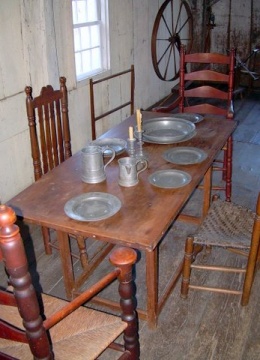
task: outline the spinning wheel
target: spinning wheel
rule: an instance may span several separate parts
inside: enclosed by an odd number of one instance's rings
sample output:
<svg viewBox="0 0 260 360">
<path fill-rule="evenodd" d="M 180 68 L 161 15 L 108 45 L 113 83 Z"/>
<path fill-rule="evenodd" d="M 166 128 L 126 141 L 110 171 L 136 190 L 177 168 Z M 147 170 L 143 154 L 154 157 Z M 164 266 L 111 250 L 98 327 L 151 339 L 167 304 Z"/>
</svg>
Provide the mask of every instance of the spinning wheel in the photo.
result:
<svg viewBox="0 0 260 360">
<path fill-rule="evenodd" d="M 174 81 L 179 75 L 179 55 L 181 44 L 186 45 L 187 52 L 190 52 L 192 45 L 192 27 L 193 23 L 191 11 L 187 1 L 181 0 L 166 0 L 160 8 L 156 17 L 153 29 L 152 36 L 151 50 L 152 52 L 152 60 L 155 72 L 160 79 L 166 81 Z"/>
</svg>

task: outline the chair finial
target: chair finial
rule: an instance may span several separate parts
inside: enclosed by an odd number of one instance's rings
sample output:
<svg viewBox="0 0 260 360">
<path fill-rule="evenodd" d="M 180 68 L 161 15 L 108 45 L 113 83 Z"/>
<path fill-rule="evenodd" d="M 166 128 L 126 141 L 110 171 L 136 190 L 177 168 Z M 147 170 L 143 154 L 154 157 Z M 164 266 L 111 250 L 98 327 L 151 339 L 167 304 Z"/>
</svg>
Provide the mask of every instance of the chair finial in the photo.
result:
<svg viewBox="0 0 260 360">
<path fill-rule="evenodd" d="M 16 220 L 16 215 L 13 209 L 3 204 L 4 205 L 0 205 L 0 228 L 12 225 Z"/>
</svg>

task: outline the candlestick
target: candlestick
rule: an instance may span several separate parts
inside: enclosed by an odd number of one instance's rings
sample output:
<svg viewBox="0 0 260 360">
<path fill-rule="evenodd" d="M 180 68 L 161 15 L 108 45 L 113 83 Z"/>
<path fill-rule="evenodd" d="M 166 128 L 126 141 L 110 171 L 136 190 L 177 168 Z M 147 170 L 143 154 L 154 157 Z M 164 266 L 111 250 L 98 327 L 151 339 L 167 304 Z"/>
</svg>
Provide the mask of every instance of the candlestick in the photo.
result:
<svg viewBox="0 0 260 360">
<path fill-rule="evenodd" d="M 136 140 L 135 138 L 131 139 L 129 139 L 131 138 L 127 139 L 127 151 L 130 157 L 135 157 L 135 146 Z"/>
</svg>

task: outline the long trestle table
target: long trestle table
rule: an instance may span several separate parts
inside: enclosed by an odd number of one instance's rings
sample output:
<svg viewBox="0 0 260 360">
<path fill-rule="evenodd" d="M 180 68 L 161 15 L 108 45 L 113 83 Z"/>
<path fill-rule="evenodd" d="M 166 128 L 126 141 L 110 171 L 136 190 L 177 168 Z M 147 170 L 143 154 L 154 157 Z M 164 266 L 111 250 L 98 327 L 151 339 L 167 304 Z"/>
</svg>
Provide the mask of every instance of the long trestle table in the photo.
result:
<svg viewBox="0 0 260 360">
<path fill-rule="evenodd" d="M 158 317 L 166 300 L 180 275 L 181 263 L 177 273 L 173 274 L 161 298 L 158 295 L 158 247 L 160 241 L 172 223 L 180 214 L 182 208 L 186 204 L 194 190 L 204 178 L 204 183 L 210 185 L 210 171 L 212 164 L 218 153 L 227 141 L 231 151 L 231 135 L 237 125 L 234 121 L 211 118 L 207 117 L 202 121 L 196 124 L 196 135 L 189 140 L 175 144 L 162 145 L 151 143 L 145 143 L 143 148 L 148 158 L 149 165 L 147 170 L 141 173 L 138 185 L 127 188 L 121 187 L 118 183 L 118 156 L 106 169 L 106 180 L 98 184 L 87 184 L 81 181 L 81 156 L 79 152 L 31 185 L 8 202 L 15 210 L 18 215 L 28 222 L 48 227 L 56 230 L 59 243 L 63 275 L 67 297 L 71 298 L 80 291 L 80 287 L 88 275 L 83 273 L 78 280 L 74 276 L 73 267 L 69 249 L 68 234 L 81 235 L 85 237 L 91 237 L 115 245 L 122 245 L 145 251 L 146 270 L 147 302 L 146 309 L 139 309 L 139 316 L 147 320 L 151 328 L 156 327 Z M 122 207 L 116 214 L 106 220 L 85 222 L 72 220 L 64 213 L 64 205 L 70 199 L 76 196 L 88 192 L 105 192 L 117 196 L 121 201 Z M 163 151 L 176 146 L 188 146 L 197 147 L 205 151 L 208 156 L 203 162 L 185 167 L 167 162 L 162 156 Z M 183 187 L 176 189 L 158 188 L 149 183 L 148 178 L 152 173 L 158 170 L 174 169 L 184 170 L 189 173 L 192 179 L 190 183 Z M 104 134 L 102 138 L 118 138 L 127 139 L 129 126 L 135 125 L 135 115 L 130 117 Z M 143 121 L 153 118 L 164 117 L 169 115 L 150 112 L 143 112 Z M 210 190 L 208 186 L 208 190 L 204 192 L 203 215 L 208 210 Z M 199 223 L 200 219 L 193 219 L 183 215 L 183 219 Z M 124 153 L 122 157 L 128 155 Z"/>
</svg>

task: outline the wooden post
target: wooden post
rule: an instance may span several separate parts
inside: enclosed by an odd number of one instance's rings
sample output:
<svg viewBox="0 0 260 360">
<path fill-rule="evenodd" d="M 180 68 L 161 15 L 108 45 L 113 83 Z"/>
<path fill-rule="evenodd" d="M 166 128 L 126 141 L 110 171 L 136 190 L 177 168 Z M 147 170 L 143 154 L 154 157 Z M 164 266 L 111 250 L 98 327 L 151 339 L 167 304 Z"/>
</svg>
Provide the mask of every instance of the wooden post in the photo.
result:
<svg viewBox="0 0 260 360">
<path fill-rule="evenodd" d="M 128 323 L 128 327 L 124 330 L 124 339 L 126 350 L 128 350 L 131 355 L 130 359 L 139 359 L 140 354 L 139 341 L 137 336 L 138 332 L 138 326 L 136 308 L 135 291 L 133 279 L 132 269 L 132 265 L 136 262 L 137 256 L 136 252 L 130 248 L 116 248 L 112 253 L 110 257 L 110 262 L 117 267 L 122 271 L 118 277 L 119 283 L 119 293 L 121 298 L 120 303 L 122 311 L 121 319 Z"/>
<path fill-rule="evenodd" d="M 49 360 L 53 358 L 47 334 L 44 328 L 39 306 L 35 291 L 32 285 L 31 278 L 28 268 L 28 264 L 23 243 L 19 231 L 19 227 L 15 225 L 16 217 L 15 213 L 11 208 L 4 205 L 0 205 L 0 247 L 3 259 L 5 263 L 6 270 L 9 276 L 9 280 L 14 289 L 14 297 L 21 316 L 30 348 L 32 353 L 36 359 L 42 359 Z"/>
</svg>

